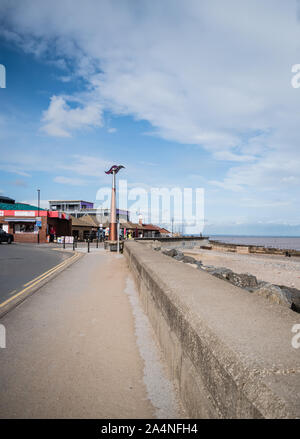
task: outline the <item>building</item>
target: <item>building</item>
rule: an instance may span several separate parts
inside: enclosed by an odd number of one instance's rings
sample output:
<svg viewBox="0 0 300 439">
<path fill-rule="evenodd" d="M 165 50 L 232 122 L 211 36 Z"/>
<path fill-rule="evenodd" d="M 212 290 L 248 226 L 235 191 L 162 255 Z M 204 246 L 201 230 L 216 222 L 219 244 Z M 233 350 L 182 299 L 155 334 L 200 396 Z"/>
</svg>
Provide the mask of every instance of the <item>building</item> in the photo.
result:
<svg viewBox="0 0 300 439">
<path fill-rule="evenodd" d="M 171 234 L 167 229 L 156 226 L 152 224 L 142 224 L 143 228 L 143 237 L 153 238 L 162 237 L 166 237 L 171 236 Z"/>
<path fill-rule="evenodd" d="M 54 228 L 56 237 L 63 236 L 71 236 L 71 221 L 69 216 L 63 213 L 50 211 L 27 204 L 11 202 L 0 202 L 0 227 L 7 232 L 13 234 L 15 243 L 16 242 L 38 243 L 38 238 L 40 243 L 45 243 L 49 241 L 50 228 Z"/>
<path fill-rule="evenodd" d="M 143 232 L 143 237 L 147 238 L 166 237 L 167 237 L 171 236 L 171 231 L 170 233 L 167 229 L 151 224 L 143 224 L 143 220 L 142 215 L 139 215 L 139 225 L 142 226 Z"/>
<path fill-rule="evenodd" d="M 110 209 L 98 208 L 94 207 L 94 203 L 81 200 L 49 200 L 49 207 L 50 211 L 55 211 L 64 212 L 69 214 L 76 218 L 80 218 L 84 216 L 89 215 L 97 218 L 99 223 L 104 223 L 110 220 Z M 129 213 L 127 210 L 117 209 L 117 221 L 122 219 L 128 221 L 129 219 Z"/>
<path fill-rule="evenodd" d="M 96 237 L 97 232 L 99 228 L 105 229 L 110 226 L 108 219 L 100 223 L 98 218 L 88 215 L 78 218 L 71 216 L 72 222 L 72 234 L 77 240 L 81 241 L 86 240 L 92 237 Z M 120 225 L 120 231 L 122 236 L 128 236 L 129 233 L 133 238 L 154 237 L 163 237 L 170 236 L 170 232 L 167 230 L 151 224 L 134 223 L 120 219 L 119 223 Z"/>
<path fill-rule="evenodd" d="M 91 236 L 95 236 L 99 227 L 99 223 L 93 218 L 88 215 L 81 217 L 78 218 L 71 216 L 72 224 L 72 235 L 76 240 L 81 241 L 89 239 Z"/>
<path fill-rule="evenodd" d="M 93 209 L 94 205 L 93 203 L 81 200 L 55 200 L 53 201 L 49 201 L 49 210 L 53 211 L 57 211 L 66 212 L 72 215 L 75 213 L 79 212 L 83 212 L 88 209 Z"/>
</svg>

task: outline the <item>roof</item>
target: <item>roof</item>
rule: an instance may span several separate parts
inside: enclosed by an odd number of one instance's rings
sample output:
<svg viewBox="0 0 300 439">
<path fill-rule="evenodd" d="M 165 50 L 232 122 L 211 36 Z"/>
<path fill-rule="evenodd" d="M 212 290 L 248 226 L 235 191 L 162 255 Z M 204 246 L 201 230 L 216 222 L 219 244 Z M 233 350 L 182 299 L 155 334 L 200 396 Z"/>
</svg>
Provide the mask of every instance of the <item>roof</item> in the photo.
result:
<svg viewBox="0 0 300 439">
<path fill-rule="evenodd" d="M 99 227 L 99 223 L 100 224 L 98 220 L 97 219 L 93 217 L 88 214 L 80 218 L 84 218 L 84 219 L 95 227 Z"/>
<path fill-rule="evenodd" d="M 161 233 L 170 233 L 167 229 L 159 227 L 160 226 L 156 226 L 152 224 L 143 224 L 143 229 L 146 230 L 153 231 L 157 231 Z"/>
<path fill-rule="evenodd" d="M 56 203 L 54 202 L 60 203 L 64 203 L 69 204 L 67 203 L 81 202 L 85 203 L 94 204 L 93 202 L 81 200 L 48 200 L 49 203 Z"/>
<path fill-rule="evenodd" d="M 120 226 L 121 228 L 132 229 L 136 229 L 140 230 L 144 228 L 139 224 L 130 222 L 131 221 L 126 221 L 122 220 L 124 221 L 120 221 Z"/>
<path fill-rule="evenodd" d="M 92 222 L 88 216 L 84 216 L 84 217 L 77 218 L 73 216 L 71 216 L 72 224 L 72 226 L 83 227 L 97 227 L 94 222 Z"/>
<path fill-rule="evenodd" d="M 160 229 L 160 227 L 150 224 L 144 224 L 142 225 L 144 230 L 159 231 Z"/>
<path fill-rule="evenodd" d="M 125 228 L 123 227 L 130 229 L 143 229 L 143 228 L 140 224 L 136 223 L 132 223 L 131 221 L 128 221 L 122 218 L 119 219 L 120 225 L 120 227 Z"/>
<path fill-rule="evenodd" d="M 15 202 L 15 200 L 9 197 L 4 196 L 0 195 L 0 201 L 1 203 L 5 203 L 14 204 Z"/>
<path fill-rule="evenodd" d="M 28 204 L 20 203 L 11 204 L 9 203 L 0 203 L 0 210 L 23 210 L 27 211 L 31 210 L 35 211 L 39 210 L 42 211 L 47 210 L 40 207 L 39 209 L 37 206 L 33 206 Z"/>
<path fill-rule="evenodd" d="M 169 233 L 167 234 L 171 233 L 171 232 L 164 228 L 160 228 L 160 232 L 163 233 Z"/>
</svg>

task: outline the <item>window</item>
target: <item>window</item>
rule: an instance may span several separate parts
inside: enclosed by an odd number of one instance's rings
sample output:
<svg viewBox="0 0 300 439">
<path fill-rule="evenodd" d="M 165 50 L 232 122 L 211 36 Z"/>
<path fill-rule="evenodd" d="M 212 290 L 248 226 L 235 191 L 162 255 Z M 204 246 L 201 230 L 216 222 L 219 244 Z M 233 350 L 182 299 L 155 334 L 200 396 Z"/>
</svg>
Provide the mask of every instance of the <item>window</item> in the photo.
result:
<svg viewBox="0 0 300 439">
<path fill-rule="evenodd" d="M 18 223 L 14 224 L 14 233 L 34 233 L 35 231 L 35 223 L 33 222 L 31 223 Z"/>
</svg>

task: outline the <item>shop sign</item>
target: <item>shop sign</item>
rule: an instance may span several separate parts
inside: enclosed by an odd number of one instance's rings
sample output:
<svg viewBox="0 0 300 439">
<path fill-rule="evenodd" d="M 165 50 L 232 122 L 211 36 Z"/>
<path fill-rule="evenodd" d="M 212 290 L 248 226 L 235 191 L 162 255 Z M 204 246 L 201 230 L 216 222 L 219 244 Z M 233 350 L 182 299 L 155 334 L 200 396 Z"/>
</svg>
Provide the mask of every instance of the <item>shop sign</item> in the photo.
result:
<svg viewBox="0 0 300 439">
<path fill-rule="evenodd" d="M 24 217 L 22 216 L 29 217 L 35 216 L 35 212 L 33 211 L 23 211 L 19 210 L 21 211 L 14 211 L 14 216 L 17 216 Z"/>
</svg>

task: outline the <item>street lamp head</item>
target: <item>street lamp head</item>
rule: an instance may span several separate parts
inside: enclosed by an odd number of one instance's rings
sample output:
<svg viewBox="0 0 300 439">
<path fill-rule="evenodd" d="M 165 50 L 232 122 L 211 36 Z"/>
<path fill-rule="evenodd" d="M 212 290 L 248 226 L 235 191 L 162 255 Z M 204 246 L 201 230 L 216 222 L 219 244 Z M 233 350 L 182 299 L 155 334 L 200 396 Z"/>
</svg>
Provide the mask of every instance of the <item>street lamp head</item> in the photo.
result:
<svg viewBox="0 0 300 439">
<path fill-rule="evenodd" d="M 113 174 L 113 173 L 117 174 L 120 170 L 120 169 L 125 168 L 123 165 L 114 165 L 107 171 L 104 172 L 107 174 Z"/>
</svg>

